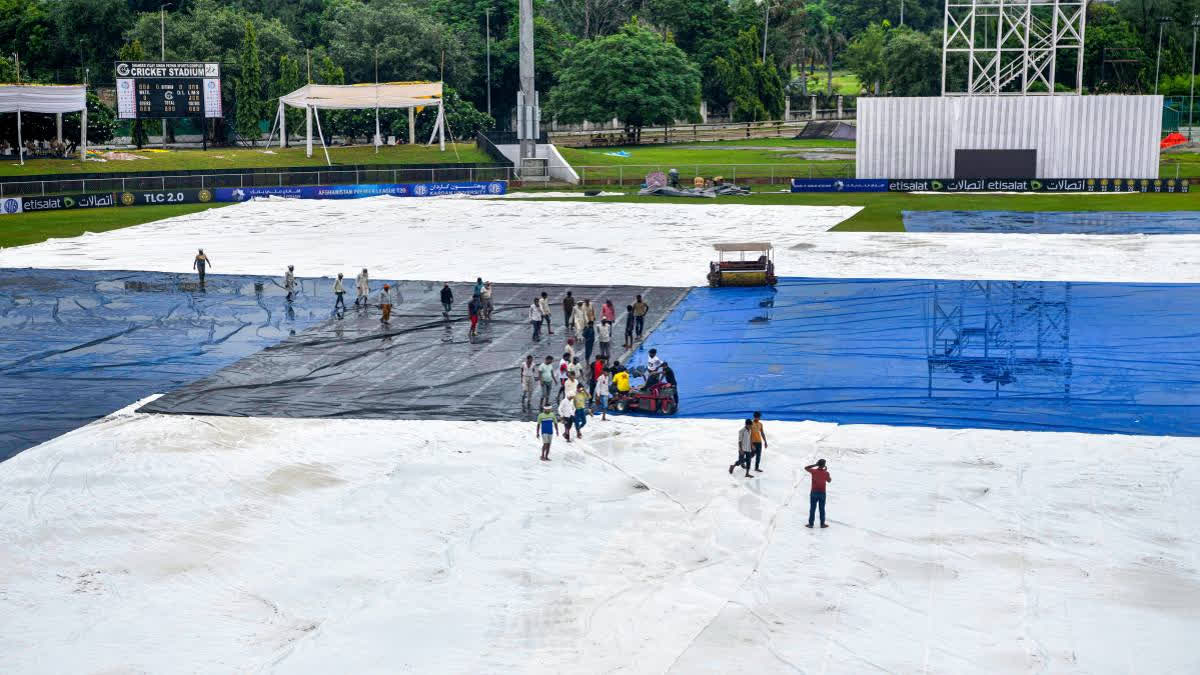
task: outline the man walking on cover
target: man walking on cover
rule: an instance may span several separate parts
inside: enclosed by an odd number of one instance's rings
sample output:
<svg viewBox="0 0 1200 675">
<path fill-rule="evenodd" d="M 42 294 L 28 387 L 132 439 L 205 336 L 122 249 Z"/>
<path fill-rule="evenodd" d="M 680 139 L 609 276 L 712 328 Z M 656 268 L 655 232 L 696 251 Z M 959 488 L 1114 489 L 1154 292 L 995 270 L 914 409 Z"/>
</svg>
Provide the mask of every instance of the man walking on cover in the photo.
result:
<svg viewBox="0 0 1200 675">
<path fill-rule="evenodd" d="M 751 439 L 753 447 L 754 470 L 757 472 L 763 472 L 760 467 L 762 452 L 763 448 L 767 446 L 767 438 L 762 423 L 762 413 L 756 410 L 753 414 L 753 419 Z M 748 471 L 750 466 L 747 466 Z"/>
<path fill-rule="evenodd" d="M 830 475 L 826 468 L 826 459 L 819 459 L 816 464 L 806 466 L 805 470 L 812 475 L 812 481 L 810 495 L 810 508 L 808 520 L 806 527 L 814 528 L 814 513 L 818 507 L 820 512 L 821 528 L 827 528 L 825 511 L 826 499 L 826 487 L 832 480 Z"/>
</svg>

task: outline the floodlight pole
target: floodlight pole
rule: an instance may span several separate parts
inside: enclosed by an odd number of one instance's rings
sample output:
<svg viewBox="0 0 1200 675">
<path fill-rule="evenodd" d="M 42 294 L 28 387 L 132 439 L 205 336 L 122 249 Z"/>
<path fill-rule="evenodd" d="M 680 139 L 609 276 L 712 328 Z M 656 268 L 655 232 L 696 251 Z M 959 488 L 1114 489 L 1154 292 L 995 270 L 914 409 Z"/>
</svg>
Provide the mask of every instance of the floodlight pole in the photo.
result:
<svg viewBox="0 0 1200 675">
<path fill-rule="evenodd" d="M 491 79 L 490 56 L 490 7 L 485 8 L 485 33 L 486 69 L 487 91 L 486 95 L 487 103 L 487 115 L 492 116 L 491 97 Z"/>
<path fill-rule="evenodd" d="M 1194 92 L 1196 61 L 1197 30 L 1200 29 L 1200 13 L 1193 16 L 1191 24 L 1193 31 L 1192 58 L 1191 64 L 1190 77 L 1189 109 L 1188 136 L 1190 142 L 1192 139 L 1193 116 L 1194 104 Z"/>
<path fill-rule="evenodd" d="M 1163 31 L 1166 24 L 1173 20 L 1169 17 L 1160 17 L 1159 22 L 1159 30 L 1156 62 L 1155 81 L 1154 94 L 1157 95 L 1159 88 L 1159 80 Z"/>
<path fill-rule="evenodd" d="M 173 5 L 171 3 L 160 4 L 160 62 L 165 62 L 165 7 Z M 166 149 L 167 127 L 166 117 L 161 119 L 162 129 L 162 148 Z"/>
<path fill-rule="evenodd" d="M 769 10 L 770 0 L 763 0 L 764 8 L 764 24 L 762 52 L 762 60 L 765 65 L 767 50 L 767 43 L 769 20 Z"/>
<path fill-rule="evenodd" d="M 519 72 L 521 99 L 522 104 L 519 108 L 518 120 L 523 123 L 518 135 L 520 142 L 520 156 L 522 160 L 536 158 L 536 140 L 535 136 L 537 101 L 535 90 L 534 68 L 533 0 L 519 0 Z"/>
</svg>

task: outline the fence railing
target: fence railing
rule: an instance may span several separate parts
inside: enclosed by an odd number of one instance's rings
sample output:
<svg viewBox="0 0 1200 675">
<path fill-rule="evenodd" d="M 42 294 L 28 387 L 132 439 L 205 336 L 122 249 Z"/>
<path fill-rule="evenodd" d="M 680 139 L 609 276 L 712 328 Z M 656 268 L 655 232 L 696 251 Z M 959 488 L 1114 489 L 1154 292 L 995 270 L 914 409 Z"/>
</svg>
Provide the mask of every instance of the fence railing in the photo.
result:
<svg viewBox="0 0 1200 675">
<path fill-rule="evenodd" d="M 252 187 L 328 185 L 353 184 L 513 180 L 513 167 L 448 166 L 435 168 L 341 169 L 315 169 L 311 171 L 265 172 L 218 174 L 98 177 L 0 182 L 0 197 L 85 193 Z"/>
<path fill-rule="evenodd" d="M 791 137 L 799 133 L 812 119 L 807 117 L 803 119 L 765 121 L 761 122 L 733 122 L 645 127 L 640 130 L 640 144 L 656 144 L 780 137 Z M 634 141 L 623 129 L 606 127 L 587 130 L 550 131 L 550 139 L 554 144 L 570 147 L 620 145 L 630 144 Z M 834 116 L 821 119 L 853 119 L 853 110 L 848 117 L 841 118 Z"/>
<path fill-rule="evenodd" d="M 673 167 L 679 171 L 681 185 L 690 186 L 697 175 L 709 179 L 719 177 L 740 184 L 788 184 L 791 178 L 853 178 L 855 174 L 855 163 L 851 161 L 824 161 L 822 162 L 756 164 L 619 165 L 615 166 L 573 166 L 583 185 L 637 186 L 642 184 L 647 174 L 657 171 L 665 173 Z"/>
</svg>

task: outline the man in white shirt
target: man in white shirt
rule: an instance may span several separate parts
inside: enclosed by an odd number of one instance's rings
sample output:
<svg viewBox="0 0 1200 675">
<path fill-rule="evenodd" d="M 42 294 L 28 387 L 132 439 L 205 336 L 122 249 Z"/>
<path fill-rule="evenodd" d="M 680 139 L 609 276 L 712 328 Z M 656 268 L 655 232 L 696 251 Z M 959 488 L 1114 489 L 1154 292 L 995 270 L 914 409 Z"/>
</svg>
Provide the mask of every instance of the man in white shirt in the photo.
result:
<svg viewBox="0 0 1200 675">
<path fill-rule="evenodd" d="M 520 371 L 522 398 L 522 409 L 527 409 L 531 406 L 532 398 L 532 394 L 535 387 L 538 376 L 538 365 L 534 363 L 534 359 L 532 355 L 527 355 L 526 359 L 521 364 Z"/>
<path fill-rule="evenodd" d="M 542 317 L 538 301 L 535 299 L 531 304 L 528 311 L 528 320 L 531 325 L 533 333 L 532 340 L 536 342 L 540 341 Z"/>
<path fill-rule="evenodd" d="M 653 386 L 660 380 L 663 361 L 657 355 L 657 349 L 650 349 L 648 353 L 648 358 L 646 368 L 646 378 L 645 382 L 647 387 Z"/>
<path fill-rule="evenodd" d="M 662 366 L 662 360 L 657 355 L 657 349 L 650 349 L 648 353 L 647 368 L 647 376 L 659 374 Z"/>
<path fill-rule="evenodd" d="M 565 397 L 560 400 L 557 410 L 564 427 L 564 436 L 569 443 L 570 441 L 570 431 L 574 423 L 575 413 L 575 404 L 573 398 L 569 397 Z"/>
<path fill-rule="evenodd" d="M 286 302 L 292 302 L 294 298 L 294 290 L 295 284 L 294 269 L 294 265 L 289 265 L 284 277 L 284 287 L 286 291 Z"/>
<path fill-rule="evenodd" d="M 364 308 L 368 307 L 368 292 L 369 282 L 367 269 L 363 268 L 361 272 L 356 278 L 356 298 L 355 303 L 356 307 L 360 306 Z"/>
<path fill-rule="evenodd" d="M 344 296 L 345 292 L 343 274 L 339 272 L 333 286 L 333 291 L 336 296 L 334 311 L 336 312 L 339 306 L 344 311 L 346 308 L 344 301 Z"/>
</svg>

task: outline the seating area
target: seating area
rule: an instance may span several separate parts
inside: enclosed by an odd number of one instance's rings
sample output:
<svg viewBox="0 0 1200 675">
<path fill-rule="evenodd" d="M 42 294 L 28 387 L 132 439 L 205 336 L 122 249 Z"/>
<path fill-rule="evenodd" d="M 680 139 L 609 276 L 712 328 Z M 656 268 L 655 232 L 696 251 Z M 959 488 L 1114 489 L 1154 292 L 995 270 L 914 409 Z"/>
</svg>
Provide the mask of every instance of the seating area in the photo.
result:
<svg viewBox="0 0 1200 675">
<path fill-rule="evenodd" d="M 74 158 L 77 147 L 76 143 L 66 143 L 53 139 L 49 141 L 42 140 L 38 141 L 28 140 L 24 141 L 24 159 L 69 159 Z M 5 140 L 0 140 L 0 156 L 17 156 L 17 147 Z"/>
</svg>

